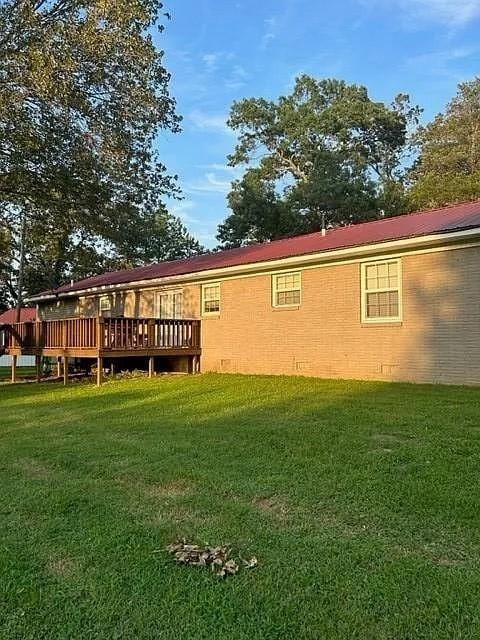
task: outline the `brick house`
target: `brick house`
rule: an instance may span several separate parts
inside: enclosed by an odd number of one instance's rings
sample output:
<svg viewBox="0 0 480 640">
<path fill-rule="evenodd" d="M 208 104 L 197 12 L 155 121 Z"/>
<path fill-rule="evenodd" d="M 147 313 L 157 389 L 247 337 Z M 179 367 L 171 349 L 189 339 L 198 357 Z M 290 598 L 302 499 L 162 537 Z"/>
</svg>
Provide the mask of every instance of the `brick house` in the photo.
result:
<svg viewBox="0 0 480 640">
<path fill-rule="evenodd" d="M 163 369 L 164 365 L 177 369 L 256 374 L 294 374 L 326 377 L 473 384 L 480 384 L 480 201 L 391 218 L 154 265 L 100 275 L 36 295 L 29 300 L 37 305 L 39 319 L 50 332 L 49 322 L 100 320 L 101 327 L 95 341 L 95 352 L 80 349 L 80 338 L 65 338 L 54 353 L 68 357 L 97 357 L 102 367 L 104 359 L 132 355 L 150 358 L 151 371 Z"/>
</svg>

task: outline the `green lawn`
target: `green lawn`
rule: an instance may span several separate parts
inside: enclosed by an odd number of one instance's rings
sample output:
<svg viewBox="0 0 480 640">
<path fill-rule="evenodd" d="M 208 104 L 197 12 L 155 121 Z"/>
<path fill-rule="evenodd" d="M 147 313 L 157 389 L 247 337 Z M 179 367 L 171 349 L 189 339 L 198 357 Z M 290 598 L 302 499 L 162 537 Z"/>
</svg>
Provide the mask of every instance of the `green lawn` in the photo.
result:
<svg viewBox="0 0 480 640">
<path fill-rule="evenodd" d="M 234 639 L 326 639 L 479 639 L 480 630 L 480 389 L 316 380 L 311 379 L 204 375 L 109 382 L 99 389 L 89 384 L 4 386 L 0 388 L 0 634 L 1 640 L 108 639 Z M 259 567 L 222 581 L 205 570 L 175 565 L 163 550 L 166 544 L 183 536 L 200 543 L 230 543 L 238 555 L 258 557 Z"/>
<path fill-rule="evenodd" d="M 34 377 L 36 372 L 34 367 L 25 367 L 17 367 L 17 378 L 20 379 L 24 377 Z M 10 381 L 11 377 L 11 367 L 0 367 L 0 382 Z"/>
</svg>

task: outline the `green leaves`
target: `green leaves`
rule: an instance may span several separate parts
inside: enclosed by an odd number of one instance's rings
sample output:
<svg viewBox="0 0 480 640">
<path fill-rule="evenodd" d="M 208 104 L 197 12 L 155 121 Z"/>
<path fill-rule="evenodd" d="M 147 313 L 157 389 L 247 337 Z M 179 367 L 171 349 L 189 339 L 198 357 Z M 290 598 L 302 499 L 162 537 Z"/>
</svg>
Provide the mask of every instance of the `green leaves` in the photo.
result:
<svg viewBox="0 0 480 640">
<path fill-rule="evenodd" d="M 428 125 L 420 129 L 417 138 L 420 156 L 411 174 L 412 186 L 409 194 L 413 207 L 424 207 L 448 205 L 457 202 L 480 198 L 480 76 L 472 81 L 459 84 L 457 94 L 447 106 L 445 112 L 439 115 Z"/>
<path fill-rule="evenodd" d="M 219 228 L 218 238 L 225 244 L 232 246 L 253 240 L 273 239 L 287 233 L 317 230 L 324 214 L 328 225 L 346 224 L 376 216 L 382 211 L 387 214 L 396 213 L 403 202 L 403 156 L 407 148 L 409 129 L 417 124 L 420 108 L 410 106 L 408 96 L 400 94 L 391 106 L 370 99 L 366 88 L 334 79 L 318 80 L 305 75 L 298 77 L 291 95 L 279 97 L 276 102 L 257 97 L 233 103 L 228 123 L 238 134 L 238 143 L 229 158 L 230 165 L 253 165 L 242 181 L 234 183 L 229 203 L 233 213 Z M 280 218 L 288 223 L 280 225 Z M 288 211 L 287 217 L 279 210 Z"/>
<path fill-rule="evenodd" d="M 28 207 L 30 222 L 27 243 L 32 259 L 39 246 L 58 264 L 73 261 L 67 268 L 49 272 L 57 285 L 75 270 L 76 250 L 80 246 L 98 254 L 98 269 L 103 265 L 104 246 L 113 257 L 125 242 L 124 227 L 144 229 L 143 216 L 160 208 L 164 195 L 176 193 L 176 186 L 155 152 L 153 143 L 160 130 L 178 131 L 180 119 L 175 112 L 175 102 L 168 92 L 169 74 L 162 62 L 163 53 L 154 46 L 148 29 L 157 23 L 162 4 L 156 0 L 44 0 L 39 2 L 8 0 L 0 5 L 0 195 L 12 237 L 18 234 L 17 221 L 19 211 Z M 54 245 L 66 252 L 55 256 Z"/>
<path fill-rule="evenodd" d="M 190 235 L 180 219 L 170 214 L 165 207 L 159 207 L 156 211 L 145 211 L 140 220 L 135 218 L 135 226 L 126 223 L 122 230 L 122 234 L 119 244 L 120 251 L 128 266 L 134 266 L 144 263 L 152 263 L 189 257 L 205 250 L 197 240 Z"/>
<path fill-rule="evenodd" d="M 252 242 L 274 239 L 300 232 L 298 221 L 294 213 L 279 196 L 276 192 L 274 181 L 265 179 L 263 172 L 259 169 L 249 169 L 242 179 L 234 182 L 228 198 L 228 202 L 232 213 L 223 224 L 219 225 L 217 238 L 225 248 L 231 248 Z"/>
</svg>

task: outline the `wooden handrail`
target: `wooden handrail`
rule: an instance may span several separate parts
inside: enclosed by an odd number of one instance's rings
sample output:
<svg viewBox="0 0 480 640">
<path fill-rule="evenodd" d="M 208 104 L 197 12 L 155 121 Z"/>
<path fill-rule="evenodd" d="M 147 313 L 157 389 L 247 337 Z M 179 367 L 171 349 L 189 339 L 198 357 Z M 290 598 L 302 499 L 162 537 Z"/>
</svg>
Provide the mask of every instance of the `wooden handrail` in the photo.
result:
<svg viewBox="0 0 480 640">
<path fill-rule="evenodd" d="M 167 349 L 200 349 L 200 321 L 192 319 L 116 318 L 77 318 L 18 323 L 3 325 L 2 330 L 5 336 L 5 349 L 33 349 L 42 350 L 47 349 L 70 350 L 132 351 Z"/>
<path fill-rule="evenodd" d="M 200 320 L 162 319 L 104 318 L 103 345 L 103 350 L 131 350 L 200 348 Z"/>
</svg>

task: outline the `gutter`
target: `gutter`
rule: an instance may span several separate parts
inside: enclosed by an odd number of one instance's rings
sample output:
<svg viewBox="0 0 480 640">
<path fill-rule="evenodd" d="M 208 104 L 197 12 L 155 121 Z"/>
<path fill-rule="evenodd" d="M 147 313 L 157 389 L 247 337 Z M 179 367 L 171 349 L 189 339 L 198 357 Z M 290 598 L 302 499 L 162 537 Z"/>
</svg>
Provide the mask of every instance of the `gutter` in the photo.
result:
<svg viewBox="0 0 480 640">
<path fill-rule="evenodd" d="M 438 233 L 424 236 L 418 236 L 395 240 L 387 240 L 373 244 L 357 246 L 299 255 L 285 258 L 278 258 L 257 262 L 205 270 L 182 274 L 87 288 L 26 298 L 24 302 L 37 303 L 96 294 L 172 284 L 189 283 L 200 281 L 210 281 L 223 277 L 237 277 L 253 273 L 260 273 L 276 268 L 285 269 L 316 264 L 334 263 L 345 258 L 357 258 L 377 255 L 392 249 L 398 251 L 419 248 L 426 248 L 445 243 L 454 243 L 460 240 L 467 239 L 480 238 L 480 227 L 458 231 Z"/>
</svg>

